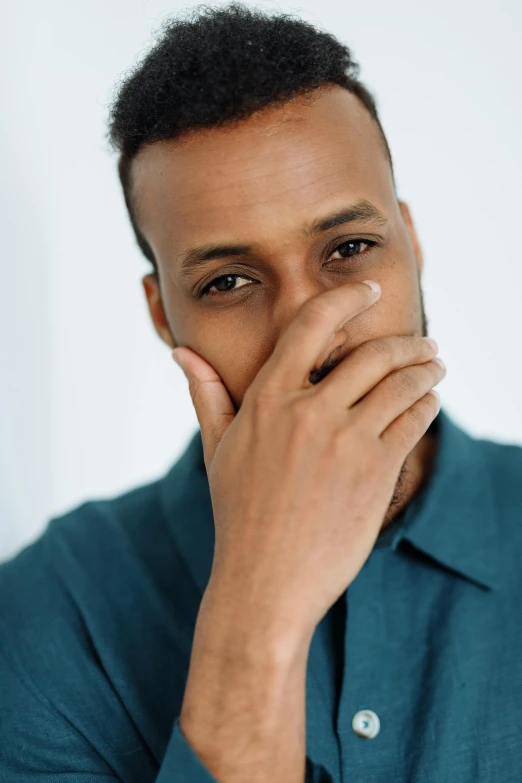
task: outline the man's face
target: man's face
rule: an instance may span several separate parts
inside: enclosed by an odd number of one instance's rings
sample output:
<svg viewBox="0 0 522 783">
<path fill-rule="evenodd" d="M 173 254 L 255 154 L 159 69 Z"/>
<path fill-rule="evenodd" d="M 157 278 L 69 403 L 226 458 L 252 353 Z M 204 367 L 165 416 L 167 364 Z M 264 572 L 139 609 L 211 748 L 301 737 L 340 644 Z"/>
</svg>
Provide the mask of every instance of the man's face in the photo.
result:
<svg viewBox="0 0 522 783">
<path fill-rule="evenodd" d="M 230 127 L 197 131 L 185 140 L 159 142 L 143 147 L 133 162 L 134 195 L 139 225 L 157 260 L 162 291 L 151 274 L 143 282 L 153 322 L 158 334 L 169 346 L 186 345 L 202 356 L 220 375 L 238 411 L 248 386 L 270 355 L 284 329 L 308 299 L 330 287 L 371 278 L 381 284 L 382 296 L 373 306 L 347 323 L 337 334 L 333 345 L 319 358 L 309 381 L 317 383 L 351 350 L 366 340 L 389 335 L 428 335 L 420 285 L 422 255 L 407 206 L 395 197 L 390 167 L 375 122 L 356 97 L 339 86 L 327 86 L 315 91 L 310 98 L 269 108 Z M 310 227 L 363 201 L 383 214 L 380 220 L 367 216 L 313 233 Z M 191 251 L 215 248 L 205 262 L 183 267 Z"/>
</svg>

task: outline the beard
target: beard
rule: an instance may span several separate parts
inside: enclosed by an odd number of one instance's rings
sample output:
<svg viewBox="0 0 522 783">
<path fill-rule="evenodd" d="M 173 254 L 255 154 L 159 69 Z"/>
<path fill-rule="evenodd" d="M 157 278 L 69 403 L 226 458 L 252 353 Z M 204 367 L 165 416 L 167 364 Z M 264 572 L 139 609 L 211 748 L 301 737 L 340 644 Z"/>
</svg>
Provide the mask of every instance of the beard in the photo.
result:
<svg viewBox="0 0 522 783">
<path fill-rule="evenodd" d="M 402 508 L 405 497 L 410 495 L 406 490 L 407 483 L 415 484 L 415 478 L 413 474 L 408 468 L 408 457 L 401 467 L 400 473 L 394 488 L 393 494 L 384 517 L 383 523 L 383 527 L 388 527 L 398 520 L 400 511 Z"/>
</svg>

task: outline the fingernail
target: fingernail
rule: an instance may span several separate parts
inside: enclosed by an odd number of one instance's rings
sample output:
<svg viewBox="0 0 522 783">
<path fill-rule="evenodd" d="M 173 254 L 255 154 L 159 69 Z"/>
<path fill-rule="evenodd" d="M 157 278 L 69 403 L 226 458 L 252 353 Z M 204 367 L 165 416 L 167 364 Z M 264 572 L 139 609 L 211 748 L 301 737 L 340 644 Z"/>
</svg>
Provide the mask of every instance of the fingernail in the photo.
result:
<svg viewBox="0 0 522 783">
<path fill-rule="evenodd" d="M 381 293 L 381 289 L 380 285 L 376 282 L 371 280 L 363 280 L 362 282 L 366 284 L 371 288 L 375 295 L 379 295 Z"/>
</svg>

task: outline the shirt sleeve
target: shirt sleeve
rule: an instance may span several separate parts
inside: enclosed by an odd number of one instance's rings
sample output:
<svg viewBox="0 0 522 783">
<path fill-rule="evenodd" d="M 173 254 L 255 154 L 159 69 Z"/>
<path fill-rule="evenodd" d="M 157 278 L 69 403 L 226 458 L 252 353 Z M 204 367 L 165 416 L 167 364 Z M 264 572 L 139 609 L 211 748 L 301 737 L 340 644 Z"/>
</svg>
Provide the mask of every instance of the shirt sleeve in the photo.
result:
<svg viewBox="0 0 522 783">
<path fill-rule="evenodd" d="M 178 716 L 175 721 L 168 747 L 155 783 L 220 783 L 209 771 L 185 737 L 181 730 Z"/>
<path fill-rule="evenodd" d="M 182 733 L 178 717 L 175 721 L 167 749 L 156 775 L 152 770 L 140 774 L 133 763 L 129 762 L 133 768 L 121 776 L 71 724 L 43 697 L 38 697 L 0 654 L 0 783 L 58 783 L 119 783 L 220 783 L 206 767 Z M 307 756 L 305 783 L 334 783 L 322 766 L 315 766 Z"/>
<path fill-rule="evenodd" d="M 156 783 L 220 783 L 206 767 L 196 753 L 181 731 L 178 717 L 175 722 L 170 740 Z M 307 755 L 306 760 L 306 769 L 304 783 L 333 783 L 332 778 L 322 765 L 314 765 Z"/>
<path fill-rule="evenodd" d="M 58 783 L 120 783 L 110 766 L 97 754 L 95 750 L 44 697 L 37 697 L 34 691 L 18 675 L 14 668 L 0 654 L 0 783 Z"/>
</svg>

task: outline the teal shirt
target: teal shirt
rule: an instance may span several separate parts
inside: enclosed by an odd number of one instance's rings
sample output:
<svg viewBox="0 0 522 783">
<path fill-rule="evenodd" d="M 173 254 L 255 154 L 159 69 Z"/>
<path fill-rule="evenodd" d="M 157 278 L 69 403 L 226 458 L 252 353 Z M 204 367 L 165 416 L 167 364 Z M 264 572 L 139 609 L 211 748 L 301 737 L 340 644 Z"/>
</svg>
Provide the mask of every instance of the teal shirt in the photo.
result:
<svg viewBox="0 0 522 783">
<path fill-rule="evenodd" d="M 431 428 L 439 430 L 439 443 L 433 471 L 419 493 L 379 538 L 361 571 L 315 629 L 308 660 L 306 702 L 306 782 L 423 783 L 519 783 L 522 779 L 522 447 L 471 437 L 441 409 Z M 111 499 L 93 499 L 50 521 L 41 537 L 0 568 L 0 782 L 8 783 L 216 783 L 180 731 L 179 720 L 197 611 L 211 570 L 214 541 L 212 510 L 199 429 L 183 454 L 164 477 Z"/>
</svg>

